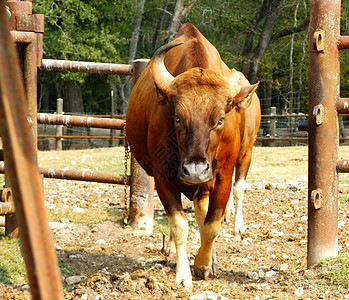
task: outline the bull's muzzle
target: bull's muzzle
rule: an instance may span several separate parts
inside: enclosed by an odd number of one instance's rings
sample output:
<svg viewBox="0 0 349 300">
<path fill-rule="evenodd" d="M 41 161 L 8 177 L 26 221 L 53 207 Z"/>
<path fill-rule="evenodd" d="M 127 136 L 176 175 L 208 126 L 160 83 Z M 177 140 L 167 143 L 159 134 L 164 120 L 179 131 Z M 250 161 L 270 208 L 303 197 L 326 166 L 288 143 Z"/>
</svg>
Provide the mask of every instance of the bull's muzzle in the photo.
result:
<svg viewBox="0 0 349 300">
<path fill-rule="evenodd" d="M 212 179 L 212 170 L 209 164 L 205 162 L 196 162 L 198 163 L 190 162 L 188 163 L 184 162 L 181 167 L 179 171 L 178 177 L 183 181 L 189 184 L 197 184 L 204 183 Z"/>
</svg>

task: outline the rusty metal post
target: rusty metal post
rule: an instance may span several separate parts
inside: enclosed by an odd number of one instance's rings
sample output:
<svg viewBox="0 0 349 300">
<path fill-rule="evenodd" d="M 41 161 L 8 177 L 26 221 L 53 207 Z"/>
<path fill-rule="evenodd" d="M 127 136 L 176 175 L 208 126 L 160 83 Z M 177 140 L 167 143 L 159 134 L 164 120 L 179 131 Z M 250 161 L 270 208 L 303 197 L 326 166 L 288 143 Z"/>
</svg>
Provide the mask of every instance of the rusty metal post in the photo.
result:
<svg viewBox="0 0 349 300">
<path fill-rule="evenodd" d="M 28 1 L 24 2 L 20 1 L 8 1 L 7 3 L 11 16 L 10 20 L 11 30 L 11 36 L 15 44 L 16 42 L 18 56 L 20 60 L 20 64 L 22 71 L 23 79 L 25 87 L 27 115 L 35 149 L 37 144 L 37 125 L 36 121 L 37 105 L 37 70 L 38 60 L 40 60 L 42 55 L 42 34 L 44 30 L 44 15 L 32 15 L 32 3 Z M 5 230 L 6 234 L 10 234 L 14 237 L 17 237 L 18 233 L 16 219 L 14 214 L 9 214 L 5 216 L 6 223 Z M 5 179 L 5 186 L 8 187 L 11 185 L 6 174 Z"/>
<path fill-rule="evenodd" d="M 56 125 L 56 143 L 55 147 L 57 151 L 61 151 L 62 149 L 62 140 L 61 136 L 63 135 L 63 125 Z M 57 101 L 57 114 L 63 115 L 63 100 L 62 98 L 58 98 Z"/>
<path fill-rule="evenodd" d="M 4 209 L 4 205 L 9 210 L 3 209 L 1 213 L 6 215 L 5 216 L 5 235 L 10 236 L 13 238 L 18 238 L 19 233 L 19 229 L 17 223 L 15 213 L 15 206 L 13 200 L 11 188 L 5 187 L 2 192 L 1 203 Z M 8 174 L 6 180 L 9 181 Z"/>
<path fill-rule="evenodd" d="M 37 113 L 37 122 L 40 124 L 63 125 L 68 126 L 82 127 L 93 128 L 118 129 L 120 130 L 123 129 L 124 121 L 120 119 L 99 118 L 93 117 L 67 115 L 49 114 L 43 113 Z"/>
<path fill-rule="evenodd" d="M 45 208 L 42 181 L 37 169 L 36 158 L 36 150 L 33 144 L 33 139 L 25 109 L 25 93 L 16 52 L 9 30 L 9 21 L 6 13 L 4 1 L 0 1 L 0 117 L 1 133 L 4 143 L 4 152 L 5 160 L 8 165 L 8 175 L 10 179 L 14 202 L 16 207 L 16 214 L 22 240 L 21 244 L 26 265 L 31 294 L 33 299 L 57 300 L 63 298 L 62 288 L 56 254 Z"/>
<path fill-rule="evenodd" d="M 271 140 L 269 142 L 269 147 L 273 147 L 275 146 L 276 128 L 276 119 L 277 118 L 274 117 L 270 118 L 270 127 L 269 132 Z M 272 106 L 274 107 L 270 107 L 270 115 L 272 116 L 276 115 L 276 107 Z"/>
<path fill-rule="evenodd" d="M 340 33 L 340 0 L 311 0 L 310 34 L 309 98 L 309 132 L 308 205 L 308 267 L 326 258 L 336 256 L 338 252 L 338 187 L 336 167 L 338 147 L 338 116 L 336 108 L 336 102 L 339 97 L 339 55 L 337 45 Z"/>
<path fill-rule="evenodd" d="M 138 231 L 141 233 L 151 234 L 153 229 L 154 191 L 154 181 L 152 177 L 148 176 L 146 172 L 140 166 L 132 154 L 131 159 L 131 173 L 130 196 L 130 210 L 129 215 L 130 223 L 133 229 Z M 133 85 L 134 85 L 146 67 L 149 60 L 136 60 L 133 64 Z"/>
<path fill-rule="evenodd" d="M 39 68 L 40 70 L 53 71 L 67 71 L 74 72 L 95 73 L 99 74 L 120 75 L 132 75 L 131 73 L 132 65 L 117 64 L 99 63 L 79 61 L 54 60 L 49 59 L 43 59 Z"/>
</svg>

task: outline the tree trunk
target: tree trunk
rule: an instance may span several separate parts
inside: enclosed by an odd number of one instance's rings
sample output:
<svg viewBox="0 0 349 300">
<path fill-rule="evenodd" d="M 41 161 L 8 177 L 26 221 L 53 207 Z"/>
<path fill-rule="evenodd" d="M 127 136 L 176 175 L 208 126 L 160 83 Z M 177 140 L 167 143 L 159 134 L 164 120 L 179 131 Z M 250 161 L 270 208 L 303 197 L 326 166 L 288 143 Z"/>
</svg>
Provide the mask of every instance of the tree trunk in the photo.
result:
<svg viewBox="0 0 349 300">
<path fill-rule="evenodd" d="M 257 77 L 258 69 L 260 64 L 271 39 L 274 27 L 274 24 L 277 18 L 280 4 L 282 0 L 264 0 L 261 7 L 259 11 L 256 15 L 256 20 L 254 28 L 247 35 L 244 47 L 244 55 L 247 56 L 248 61 L 244 64 L 242 69 L 244 74 L 251 83 L 256 83 L 258 80 L 258 75 Z M 258 41 L 258 45 L 253 49 L 253 38 L 257 31 L 258 33 L 259 22 L 264 19 L 264 21 Z"/>
<path fill-rule="evenodd" d="M 183 19 L 199 1 L 200 0 L 192 0 L 190 4 L 189 4 L 185 8 L 184 4 L 185 0 L 177 0 L 176 3 L 175 8 L 171 22 L 171 23 L 168 29 L 168 35 L 167 42 L 169 42 L 173 39 L 177 32 L 180 26 Z"/>
<path fill-rule="evenodd" d="M 139 0 L 137 3 L 137 9 L 136 7 L 137 14 L 135 17 L 130 45 L 128 60 L 128 63 L 131 64 L 134 60 L 136 55 L 137 45 L 138 45 L 140 28 L 142 21 L 144 9 L 145 0 Z M 118 75 L 117 79 L 119 87 L 120 105 L 120 114 L 126 114 L 128 103 L 129 98 L 132 90 L 132 81 L 129 76 L 122 80 Z"/>
<path fill-rule="evenodd" d="M 129 52 L 128 63 L 132 63 L 135 58 L 138 43 L 139 37 L 139 33 L 143 15 L 145 0 L 141 0 L 137 1 L 137 13 L 133 27 L 132 35 Z"/>
<path fill-rule="evenodd" d="M 65 112 L 73 114 L 77 114 L 81 115 L 84 114 L 83 99 L 82 94 L 81 87 L 71 82 L 67 82 L 66 95 L 64 101 Z M 66 131 L 67 135 L 87 135 L 87 131 L 86 128 L 66 127 Z M 83 148 L 82 143 L 78 143 L 72 139 L 68 139 L 64 142 L 66 149 L 76 149 Z"/>
<path fill-rule="evenodd" d="M 156 27 L 154 34 L 152 43 L 152 47 L 154 51 L 157 49 L 157 42 L 160 34 L 160 30 L 161 30 L 165 14 L 165 11 L 167 7 L 168 3 L 169 0 L 165 0 L 163 4 L 162 10 L 160 11 Z"/>
</svg>

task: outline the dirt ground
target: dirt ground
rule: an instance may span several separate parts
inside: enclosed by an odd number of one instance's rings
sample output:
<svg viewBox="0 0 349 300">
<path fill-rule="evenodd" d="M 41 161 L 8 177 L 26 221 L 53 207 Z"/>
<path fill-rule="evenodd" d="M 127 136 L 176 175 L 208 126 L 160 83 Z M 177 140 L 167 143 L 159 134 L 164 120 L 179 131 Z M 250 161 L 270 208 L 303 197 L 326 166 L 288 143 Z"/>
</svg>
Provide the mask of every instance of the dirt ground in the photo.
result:
<svg viewBox="0 0 349 300">
<path fill-rule="evenodd" d="M 250 186 L 246 192 L 244 211 L 245 222 L 247 229 L 239 241 L 233 238 L 231 226 L 224 224 L 215 243 L 218 261 L 218 275 L 205 281 L 193 277 L 193 291 L 189 293 L 182 287 L 175 285 L 175 259 L 173 254 L 167 257 L 162 254 L 163 236 L 158 230 L 152 235 L 140 236 L 133 233 L 130 227 L 123 228 L 119 222 L 108 221 L 92 225 L 73 223 L 63 219 L 55 225 L 54 234 L 57 252 L 61 265 L 70 270 L 70 274 L 63 276 L 65 299 L 219 299 L 349 299 L 349 290 L 342 289 L 320 288 L 317 284 L 316 274 L 322 271 L 318 267 L 306 271 L 307 223 L 307 187 L 305 182 L 278 184 L 255 184 Z M 50 210 L 70 207 L 76 211 L 99 207 L 123 208 L 122 188 L 109 185 L 104 185 L 48 180 L 45 184 L 47 199 L 46 205 Z M 339 214 L 339 253 L 349 253 L 348 227 L 349 217 L 349 205 L 342 205 Z M 30 299 L 28 286 L 12 287 L 0 285 L 1 299 Z M 190 231 L 187 248 L 191 266 L 199 246 L 199 234 L 196 226 L 190 226 Z M 160 202 L 156 200 L 156 217 L 158 221 L 165 218 Z M 189 221 L 194 219 L 193 208 L 189 200 L 185 205 Z M 344 188 L 340 191 L 346 196 L 349 190 Z M 63 194 L 62 189 L 68 191 Z"/>
</svg>

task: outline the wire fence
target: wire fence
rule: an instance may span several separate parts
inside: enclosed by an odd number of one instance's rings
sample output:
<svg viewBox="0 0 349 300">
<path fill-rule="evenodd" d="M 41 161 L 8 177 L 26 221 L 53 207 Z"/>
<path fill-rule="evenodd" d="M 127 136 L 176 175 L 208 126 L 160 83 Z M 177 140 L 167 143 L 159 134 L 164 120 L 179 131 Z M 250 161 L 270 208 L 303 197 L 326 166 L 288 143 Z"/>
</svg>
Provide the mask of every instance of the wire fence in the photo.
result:
<svg viewBox="0 0 349 300">
<path fill-rule="evenodd" d="M 56 130 L 56 126 L 52 125 L 38 124 L 38 146 L 39 150 L 52 150 L 56 149 L 56 142 L 59 138 L 62 143 L 62 150 L 73 149 L 85 149 L 105 147 L 120 146 L 124 144 L 124 132 L 121 130 L 115 130 L 95 128 L 63 127 L 61 135 L 57 135 Z M 281 115 L 274 112 L 269 115 L 262 115 L 260 128 L 257 135 L 256 146 L 278 146 L 301 145 L 307 145 L 308 141 L 308 136 L 307 132 L 298 130 L 298 122 L 301 120 L 306 120 L 308 116 L 304 114 Z M 339 135 L 341 144 L 349 144 L 349 115 L 339 115 Z M 110 115 L 100 115 L 88 114 L 88 116 L 111 117 Z M 123 119 L 126 116 L 114 116 Z"/>
</svg>

